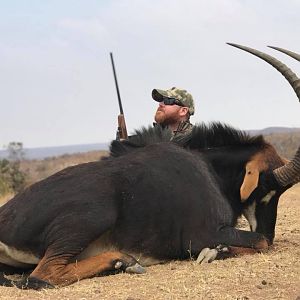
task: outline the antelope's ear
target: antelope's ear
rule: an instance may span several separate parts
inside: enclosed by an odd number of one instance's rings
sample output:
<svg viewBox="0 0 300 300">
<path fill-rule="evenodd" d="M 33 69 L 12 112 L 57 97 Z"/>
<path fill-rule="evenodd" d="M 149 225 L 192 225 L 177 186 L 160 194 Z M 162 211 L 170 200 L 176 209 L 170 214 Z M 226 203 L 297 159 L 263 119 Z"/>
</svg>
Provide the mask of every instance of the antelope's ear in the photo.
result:
<svg viewBox="0 0 300 300">
<path fill-rule="evenodd" d="M 258 186 L 260 170 L 259 165 L 257 161 L 251 161 L 247 163 L 246 168 L 244 179 L 242 184 L 240 188 L 240 193 L 241 201 L 244 202 L 248 199 L 251 194 L 256 188 Z"/>
</svg>

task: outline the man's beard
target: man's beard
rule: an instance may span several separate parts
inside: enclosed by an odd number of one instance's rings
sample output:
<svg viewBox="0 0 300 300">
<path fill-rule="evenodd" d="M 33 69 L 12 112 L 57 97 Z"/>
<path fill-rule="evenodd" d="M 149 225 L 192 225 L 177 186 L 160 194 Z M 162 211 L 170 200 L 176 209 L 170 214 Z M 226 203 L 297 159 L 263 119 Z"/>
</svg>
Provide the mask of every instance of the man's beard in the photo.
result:
<svg viewBox="0 0 300 300">
<path fill-rule="evenodd" d="M 165 113 L 162 111 L 157 110 L 154 118 L 157 123 L 163 125 L 164 125 L 164 120 L 165 122 L 166 117 Z"/>
<path fill-rule="evenodd" d="M 167 126 L 178 122 L 178 117 L 177 112 L 173 112 L 175 113 L 171 115 L 166 115 L 165 112 L 158 109 L 156 112 L 155 116 L 154 118 L 157 123 L 162 125 Z"/>
</svg>

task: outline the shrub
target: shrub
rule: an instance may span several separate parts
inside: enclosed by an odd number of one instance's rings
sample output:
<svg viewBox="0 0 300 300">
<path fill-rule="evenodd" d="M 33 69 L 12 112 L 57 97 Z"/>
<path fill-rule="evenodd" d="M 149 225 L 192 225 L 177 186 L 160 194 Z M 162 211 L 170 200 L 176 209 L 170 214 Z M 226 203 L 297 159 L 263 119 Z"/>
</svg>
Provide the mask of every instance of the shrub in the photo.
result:
<svg viewBox="0 0 300 300">
<path fill-rule="evenodd" d="M 20 170 L 20 162 L 18 161 L 10 161 L 6 159 L 2 159 L 1 161 L 0 159 L 0 195 L 3 196 L 8 193 L 11 192 L 15 193 L 20 191 L 24 188 L 25 184 L 26 177 L 25 173 Z"/>
</svg>

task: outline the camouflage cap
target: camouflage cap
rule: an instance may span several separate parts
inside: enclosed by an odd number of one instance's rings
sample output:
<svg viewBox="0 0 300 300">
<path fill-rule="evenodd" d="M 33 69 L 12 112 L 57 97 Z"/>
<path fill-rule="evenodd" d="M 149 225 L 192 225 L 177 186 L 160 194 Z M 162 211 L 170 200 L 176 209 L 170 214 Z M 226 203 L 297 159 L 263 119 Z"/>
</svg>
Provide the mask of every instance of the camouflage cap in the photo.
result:
<svg viewBox="0 0 300 300">
<path fill-rule="evenodd" d="M 195 110 L 194 105 L 194 103 L 192 95 L 185 90 L 174 87 L 171 87 L 173 88 L 167 90 L 153 89 L 152 93 L 152 97 L 155 101 L 160 102 L 162 102 L 164 98 L 174 98 L 180 101 L 184 106 L 189 108 L 189 115 L 193 115 Z"/>
</svg>

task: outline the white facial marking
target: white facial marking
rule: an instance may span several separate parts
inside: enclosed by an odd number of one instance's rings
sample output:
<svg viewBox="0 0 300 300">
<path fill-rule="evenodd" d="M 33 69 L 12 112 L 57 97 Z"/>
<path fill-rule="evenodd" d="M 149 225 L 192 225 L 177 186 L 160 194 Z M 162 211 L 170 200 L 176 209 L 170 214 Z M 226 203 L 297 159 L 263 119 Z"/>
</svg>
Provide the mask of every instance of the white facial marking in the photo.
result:
<svg viewBox="0 0 300 300">
<path fill-rule="evenodd" d="M 257 221 L 255 216 L 256 202 L 254 202 L 246 208 L 244 209 L 243 213 L 246 218 L 248 221 L 249 222 L 251 231 L 255 231 L 257 227 Z"/>
<path fill-rule="evenodd" d="M 273 196 L 277 193 L 276 192 L 275 190 L 271 191 L 266 195 L 266 196 L 261 199 L 261 202 L 265 204 L 268 204 Z"/>
</svg>

